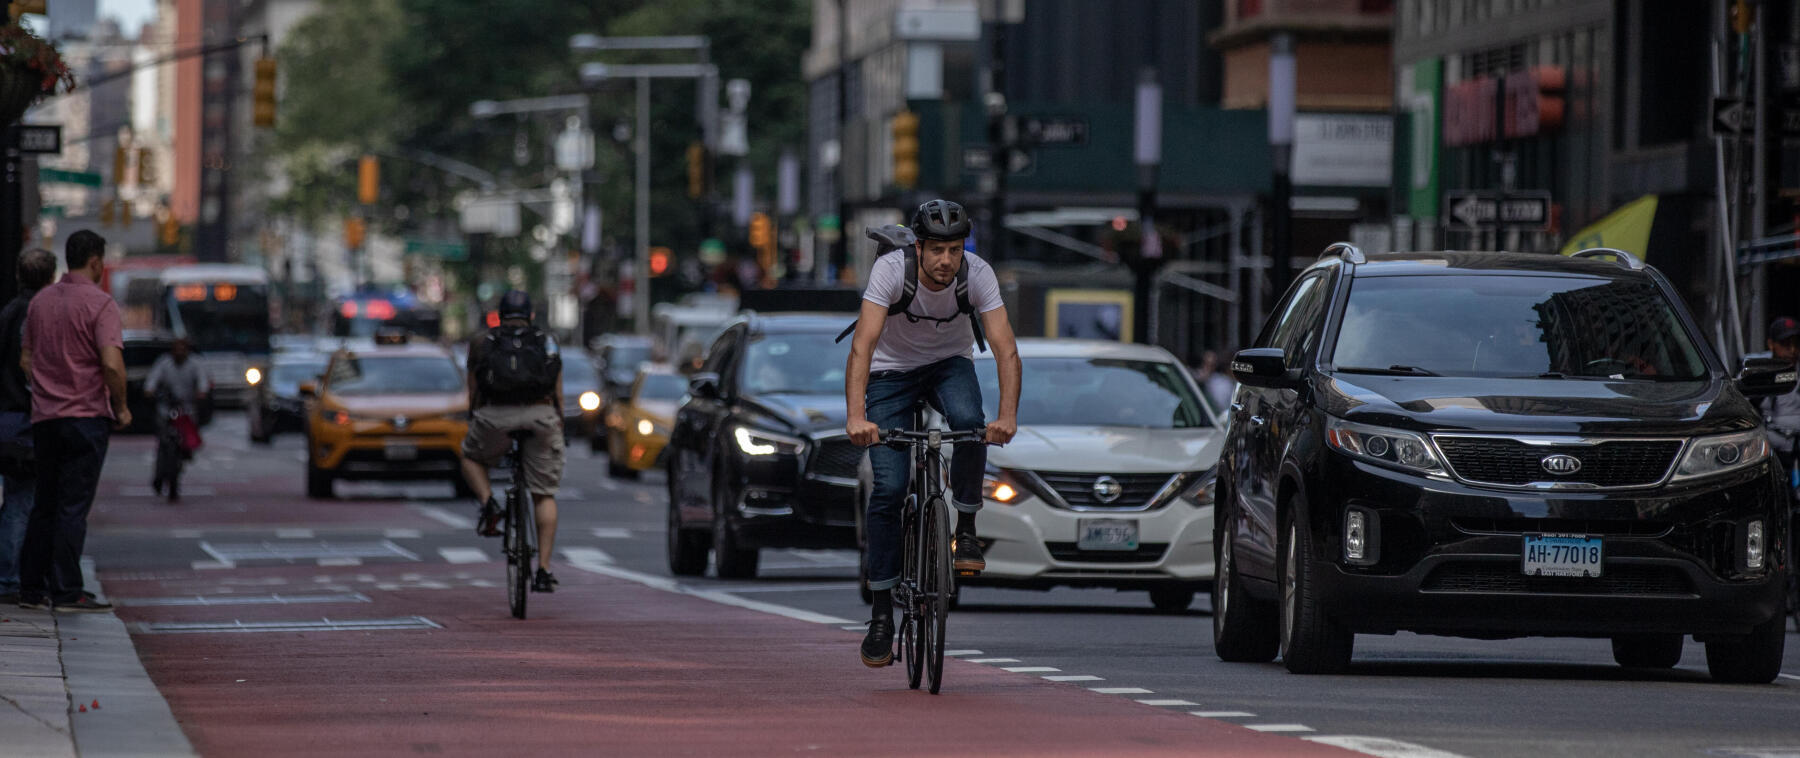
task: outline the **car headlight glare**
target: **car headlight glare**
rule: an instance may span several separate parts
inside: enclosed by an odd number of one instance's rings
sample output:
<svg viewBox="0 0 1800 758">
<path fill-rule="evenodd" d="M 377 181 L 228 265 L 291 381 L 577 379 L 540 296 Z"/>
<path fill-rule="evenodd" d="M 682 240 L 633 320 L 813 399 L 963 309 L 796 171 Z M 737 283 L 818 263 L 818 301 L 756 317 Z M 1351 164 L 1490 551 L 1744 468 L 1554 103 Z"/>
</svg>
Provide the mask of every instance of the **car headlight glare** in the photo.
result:
<svg viewBox="0 0 1800 758">
<path fill-rule="evenodd" d="M 263 377 L 261 370 L 255 367 L 249 367 L 245 373 L 245 379 L 248 384 L 253 386 L 259 384 Z"/>
<path fill-rule="evenodd" d="M 636 424 L 635 427 L 638 434 L 646 436 L 650 435 L 656 430 L 654 425 L 649 419 L 639 419 Z"/>
<path fill-rule="evenodd" d="M 1003 474 L 991 472 L 984 476 L 982 490 L 984 499 L 990 500 L 1004 504 L 1014 504 L 1021 496 L 1020 490 L 1007 480 Z"/>
<path fill-rule="evenodd" d="M 803 444 L 800 439 L 750 429 L 745 427 L 737 427 L 734 431 L 734 438 L 740 450 L 749 456 L 762 456 L 779 454 L 793 455 L 798 453 Z"/>
<path fill-rule="evenodd" d="M 1356 458 L 1430 475 L 1445 475 L 1445 468 L 1434 449 L 1422 436 L 1408 431 L 1365 425 L 1330 417 L 1327 423 L 1326 440 L 1332 448 Z"/>
<path fill-rule="evenodd" d="M 581 409 L 589 412 L 598 410 L 601 404 L 600 397 L 595 391 L 587 391 L 580 394 L 578 400 L 578 404 Z"/>
<path fill-rule="evenodd" d="M 1691 441 L 1674 475 L 1674 480 L 1684 480 L 1724 473 L 1761 463 L 1771 455 L 1768 442 L 1762 430 L 1751 431 L 1698 438 Z"/>
</svg>

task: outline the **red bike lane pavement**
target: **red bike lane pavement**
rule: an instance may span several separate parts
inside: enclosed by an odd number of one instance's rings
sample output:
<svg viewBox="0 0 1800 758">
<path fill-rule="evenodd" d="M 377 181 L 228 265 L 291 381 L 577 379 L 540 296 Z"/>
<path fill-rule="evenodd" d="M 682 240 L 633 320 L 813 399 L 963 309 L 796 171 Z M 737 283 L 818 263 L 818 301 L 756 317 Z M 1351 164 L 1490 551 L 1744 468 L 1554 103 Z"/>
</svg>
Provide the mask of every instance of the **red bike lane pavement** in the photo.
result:
<svg viewBox="0 0 1800 758">
<path fill-rule="evenodd" d="M 829 625 L 794 620 L 564 567 L 557 594 L 532 596 L 531 619 L 508 616 L 498 563 L 468 566 L 383 565 L 338 569 L 303 567 L 101 576 L 133 633 L 142 661 L 201 755 L 423 754 L 669 756 L 853 755 L 1112 756 L 1349 756 L 1357 753 L 1145 705 L 1121 697 L 964 661 L 946 660 L 943 695 L 907 689 L 902 666 L 869 670 L 856 657 L 857 634 Z M 417 631 L 335 631 L 228 633 L 145 633 L 142 622 L 353 620 L 414 616 L 427 618 L 442 628 Z M 214 593 L 311 592 L 353 589 L 371 602 L 200 606 L 130 605 L 130 599 Z"/>
</svg>

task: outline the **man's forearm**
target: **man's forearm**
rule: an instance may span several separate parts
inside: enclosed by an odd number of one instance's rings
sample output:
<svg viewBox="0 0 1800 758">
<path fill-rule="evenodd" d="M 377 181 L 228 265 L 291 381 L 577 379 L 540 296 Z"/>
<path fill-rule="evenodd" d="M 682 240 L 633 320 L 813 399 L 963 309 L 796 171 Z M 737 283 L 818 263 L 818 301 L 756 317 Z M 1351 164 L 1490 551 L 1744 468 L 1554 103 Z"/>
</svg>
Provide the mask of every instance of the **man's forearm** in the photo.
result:
<svg viewBox="0 0 1800 758">
<path fill-rule="evenodd" d="M 871 357 L 853 347 L 847 359 L 845 379 L 846 387 L 847 420 L 852 421 L 866 420 L 866 391 Z"/>
<path fill-rule="evenodd" d="M 1011 354 L 996 361 L 1001 387 L 1001 401 L 999 407 L 1000 416 L 1004 418 L 1016 418 L 1021 389 L 1022 363 L 1015 349 Z"/>
<path fill-rule="evenodd" d="M 118 409 L 126 407 L 127 378 L 123 366 L 115 366 L 109 363 L 104 366 L 103 374 L 105 383 L 111 395 L 113 408 Z"/>
</svg>

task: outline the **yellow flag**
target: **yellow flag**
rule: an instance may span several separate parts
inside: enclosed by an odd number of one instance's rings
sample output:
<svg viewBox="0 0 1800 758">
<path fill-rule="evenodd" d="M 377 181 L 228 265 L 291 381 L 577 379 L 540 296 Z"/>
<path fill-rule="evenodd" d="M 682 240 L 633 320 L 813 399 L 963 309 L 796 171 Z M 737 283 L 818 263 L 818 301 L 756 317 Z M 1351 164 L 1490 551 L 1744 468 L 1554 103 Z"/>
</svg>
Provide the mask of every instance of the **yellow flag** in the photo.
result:
<svg viewBox="0 0 1800 758">
<path fill-rule="evenodd" d="M 1623 206 L 1574 235 L 1561 251 L 1561 255 L 1571 255 L 1579 250 L 1600 247 L 1619 249 L 1633 254 L 1641 258 L 1646 257 L 1649 238 L 1658 202 L 1658 195 L 1645 195 Z"/>
</svg>

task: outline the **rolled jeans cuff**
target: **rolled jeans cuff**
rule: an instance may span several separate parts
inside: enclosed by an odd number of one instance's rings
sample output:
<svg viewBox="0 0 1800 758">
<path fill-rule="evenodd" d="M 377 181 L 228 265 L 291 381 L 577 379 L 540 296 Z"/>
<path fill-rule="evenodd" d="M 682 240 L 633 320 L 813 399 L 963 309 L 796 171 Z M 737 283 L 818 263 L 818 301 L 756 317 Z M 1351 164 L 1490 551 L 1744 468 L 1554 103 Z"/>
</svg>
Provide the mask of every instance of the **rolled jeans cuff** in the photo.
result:
<svg viewBox="0 0 1800 758">
<path fill-rule="evenodd" d="M 895 577 L 878 581 L 869 581 L 869 587 L 871 591 L 880 591 L 889 590 L 896 586 L 900 583 L 900 577 Z"/>
<path fill-rule="evenodd" d="M 959 502 L 952 498 L 951 503 L 955 510 L 961 513 L 966 513 L 973 514 L 979 512 L 983 506 L 981 502 L 977 502 L 973 504 L 967 504 Z"/>
</svg>

